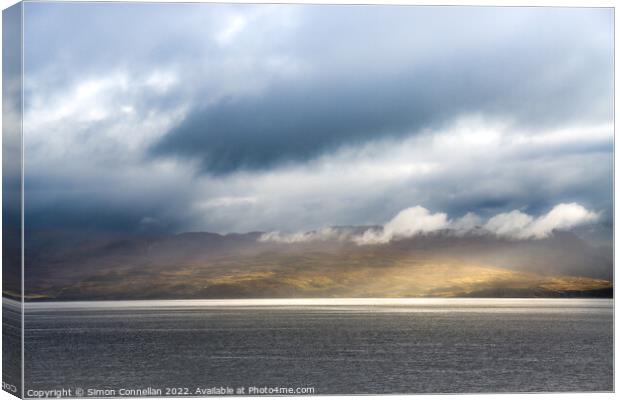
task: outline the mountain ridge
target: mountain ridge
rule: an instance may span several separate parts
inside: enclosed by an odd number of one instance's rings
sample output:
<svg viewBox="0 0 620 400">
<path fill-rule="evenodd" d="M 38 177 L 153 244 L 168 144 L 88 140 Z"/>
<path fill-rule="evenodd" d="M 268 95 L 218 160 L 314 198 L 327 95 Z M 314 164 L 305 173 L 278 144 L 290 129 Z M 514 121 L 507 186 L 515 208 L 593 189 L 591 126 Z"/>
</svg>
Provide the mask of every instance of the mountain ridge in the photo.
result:
<svg viewBox="0 0 620 400">
<path fill-rule="evenodd" d="M 53 232 L 32 234 L 26 246 L 26 264 L 29 269 L 26 291 L 28 298 L 65 300 L 106 299 L 297 297 L 402 297 L 439 296 L 446 297 L 479 295 L 496 297 L 503 293 L 515 296 L 610 296 L 613 263 L 610 251 L 592 246 L 572 232 L 556 231 L 549 238 L 518 240 L 488 235 L 456 235 L 448 232 L 435 232 L 408 238 L 398 238 L 383 244 L 361 245 L 345 240 L 304 241 L 284 243 L 261 240 L 265 232 L 219 234 L 207 232 L 149 235 L 58 235 Z"/>
</svg>

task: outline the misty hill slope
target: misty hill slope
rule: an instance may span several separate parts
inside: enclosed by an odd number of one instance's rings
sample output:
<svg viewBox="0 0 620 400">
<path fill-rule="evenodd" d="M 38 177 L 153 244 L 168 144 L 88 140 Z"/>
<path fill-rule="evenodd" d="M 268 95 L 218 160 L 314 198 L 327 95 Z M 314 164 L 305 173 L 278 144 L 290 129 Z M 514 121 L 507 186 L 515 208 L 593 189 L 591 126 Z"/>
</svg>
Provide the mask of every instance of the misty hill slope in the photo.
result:
<svg viewBox="0 0 620 400">
<path fill-rule="evenodd" d="M 549 238 L 541 240 L 509 240 L 490 235 L 455 235 L 450 232 L 442 232 L 374 245 L 358 245 L 349 241 L 329 240 L 286 243 L 259 240 L 261 233 L 219 235 L 211 233 L 188 233 L 173 235 L 119 237 L 49 232 L 34 235 L 26 247 L 27 295 L 32 299 L 101 299 L 331 297 L 509 296 L 609 296 L 611 292 L 612 260 L 608 250 L 594 248 L 570 232 L 556 232 Z"/>
</svg>

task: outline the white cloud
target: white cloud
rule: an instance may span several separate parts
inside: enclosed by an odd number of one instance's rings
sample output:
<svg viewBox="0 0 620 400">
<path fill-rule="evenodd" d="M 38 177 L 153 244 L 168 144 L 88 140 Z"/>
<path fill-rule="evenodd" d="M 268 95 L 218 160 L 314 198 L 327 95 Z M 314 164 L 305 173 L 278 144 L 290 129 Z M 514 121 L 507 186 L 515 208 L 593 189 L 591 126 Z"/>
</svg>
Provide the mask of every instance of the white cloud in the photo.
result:
<svg viewBox="0 0 620 400">
<path fill-rule="evenodd" d="M 559 129 L 551 130 L 544 132 L 522 132 L 514 134 L 512 141 L 515 145 L 528 146 L 549 146 L 584 145 L 600 142 L 605 142 L 610 140 L 610 132 L 613 132 L 613 123 L 602 123 L 589 126 L 563 127 Z"/>
<path fill-rule="evenodd" d="M 485 229 L 500 236 L 517 237 L 521 237 L 533 221 L 532 217 L 518 210 L 514 210 L 507 213 L 502 213 L 490 218 L 484 226 Z"/>
<path fill-rule="evenodd" d="M 485 231 L 503 237 L 520 240 L 529 239 L 542 239 L 547 237 L 555 230 L 566 230 L 589 223 L 595 222 L 598 218 L 598 214 L 591 211 L 576 203 L 562 203 L 555 206 L 551 211 L 536 218 L 517 210 L 498 214 L 490 218 L 483 224 L 482 218 L 475 214 L 470 212 L 459 218 L 452 220 L 448 219 L 445 213 L 433 213 L 421 206 L 411 207 L 401 211 L 381 228 L 369 228 L 361 233 L 355 233 L 353 228 L 324 228 L 316 231 L 292 233 L 270 232 L 262 235 L 260 241 L 268 242 L 293 243 L 316 241 L 349 241 L 362 245 L 384 244 L 399 239 L 412 237 L 442 230 L 447 230 L 456 235 L 478 233 Z"/>
<path fill-rule="evenodd" d="M 499 214 L 489 220 L 484 226 L 487 230 L 500 236 L 521 239 L 539 239 L 547 237 L 555 230 L 564 230 L 588 223 L 595 222 L 598 218 L 598 214 L 588 210 L 582 206 L 576 203 L 562 203 L 557 205 L 550 211 L 546 214 L 542 215 L 535 219 L 531 216 L 516 210 L 506 213 Z"/>
<path fill-rule="evenodd" d="M 214 198 L 204 202 L 199 203 L 197 207 L 207 209 L 220 207 L 241 206 L 249 206 L 254 204 L 257 202 L 257 198 L 253 197 L 229 197 L 222 197 Z"/>
<path fill-rule="evenodd" d="M 291 233 L 289 234 L 275 231 L 262 234 L 258 241 L 265 242 L 290 243 L 297 243 L 319 241 L 343 241 L 351 239 L 352 236 L 350 230 L 342 230 L 329 227 L 314 231 Z"/>
<path fill-rule="evenodd" d="M 173 72 L 156 70 L 144 77 L 132 77 L 128 72 L 114 72 L 98 77 L 92 77 L 52 93 L 46 92 L 44 82 L 29 77 L 27 87 L 32 93 L 24 113 L 24 143 L 30 159 L 39 159 L 43 161 L 56 160 L 66 161 L 69 156 L 84 155 L 83 164 L 95 161 L 102 155 L 106 160 L 112 155 L 118 160 L 125 158 L 139 159 L 148 145 L 163 135 L 186 114 L 186 105 L 182 102 L 177 106 L 162 110 L 154 107 L 142 106 L 145 95 L 160 95 L 176 84 L 177 78 Z M 74 153 L 76 142 L 80 144 L 80 152 Z"/>
<path fill-rule="evenodd" d="M 448 227 L 448 221 L 446 213 L 437 213 L 433 214 L 428 210 L 420 206 L 415 206 L 401 211 L 391 220 L 385 225 L 382 231 L 370 230 L 365 231 L 362 235 L 354 238 L 354 241 L 359 244 L 372 244 L 387 243 L 394 239 L 410 237 L 423 233 L 434 231 Z"/>
<path fill-rule="evenodd" d="M 528 228 L 530 236 L 538 238 L 546 237 L 555 229 L 570 229 L 576 226 L 594 222 L 599 218 L 598 214 L 590 211 L 576 203 L 563 203 L 555 206 L 549 213 L 536 219 Z"/>
<path fill-rule="evenodd" d="M 482 226 L 483 222 L 481 217 L 476 214 L 472 212 L 467 212 L 464 216 L 451 221 L 450 225 L 451 229 L 459 231 L 466 232 L 471 231 L 478 228 L 478 227 Z"/>
<path fill-rule="evenodd" d="M 217 33 L 215 40 L 221 45 L 224 46 L 230 44 L 234 39 L 245 27 L 247 23 L 246 18 L 240 15 L 231 17 L 227 25 L 224 29 Z"/>
<path fill-rule="evenodd" d="M 173 87 L 178 84 L 178 78 L 176 74 L 169 71 L 164 71 L 156 70 L 148 75 L 144 81 L 144 85 L 155 90 L 159 95 L 168 91 Z"/>
</svg>

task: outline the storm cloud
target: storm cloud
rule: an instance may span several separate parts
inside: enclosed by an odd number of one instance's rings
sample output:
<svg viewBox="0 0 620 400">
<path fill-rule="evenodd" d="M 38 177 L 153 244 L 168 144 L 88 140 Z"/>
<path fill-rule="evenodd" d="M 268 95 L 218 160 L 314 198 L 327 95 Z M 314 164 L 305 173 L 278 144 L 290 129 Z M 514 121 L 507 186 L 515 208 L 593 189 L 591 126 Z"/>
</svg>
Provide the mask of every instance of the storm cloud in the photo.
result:
<svg viewBox="0 0 620 400">
<path fill-rule="evenodd" d="M 613 142 L 613 12 L 609 9 L 565 8 L 176 4 L 115 4 L 29 3 L 25 5 L 24 135 L 26 160 L 27 225 L 39 228 L 64 226 L 132 232 L 153 231 L 311 231 L 335 225 L 380 225 L 415 203 L 440 211 L 452 222 L 470 212 L 484 220 L 515 210 L 530 215 L 544 215 L 556 205 L 576 203 L 598 216 L 592 229 L 610 237 Z"/>
<path fill-rule="evenodd" d="M 257 93 L 244 96 L 226 96 L 191 109 L 186 118 L 154 146 L 153 154 L 198 158 L 204 172 L 218 174 L 243 169 L 269 168 L 286 161 L 302 162 L 345 145 L 353 145 L 384 137 L 395 138 L 413 135 L 445 125 L 464 115 L 476 113 L 536 128 L 574 122 L 589 122 L 611 118 L 611 44 L 596 23 L 610 24 L 606 13 L 592 12 L 586 20 L 574 9 L 476 9 L 442 10 L 424 7 L 416 8 L 383 7 L 350 9 L 309 7 L 308 19 L 297 28 L 294 34 L 281 40 L 282 51 L 302 70 L 297 75 L 273 82 Z M 317 26 L 331 35 L 329 39 L 317 31 Z"/>
</svg>

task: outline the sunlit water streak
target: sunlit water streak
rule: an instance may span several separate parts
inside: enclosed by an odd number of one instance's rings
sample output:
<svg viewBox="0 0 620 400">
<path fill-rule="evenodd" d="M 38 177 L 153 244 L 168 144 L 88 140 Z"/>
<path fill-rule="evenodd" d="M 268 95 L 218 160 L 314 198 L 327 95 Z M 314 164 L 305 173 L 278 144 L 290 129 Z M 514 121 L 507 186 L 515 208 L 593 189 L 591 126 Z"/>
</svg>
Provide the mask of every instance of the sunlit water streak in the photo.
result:
<svg viewBox="0 0 620 400">
<path fill-rule="evenodd" d="M 27 303 L 26 308 L 30 311 L 70 310 L 89 309 L 106 309 L 147 310 L 152 309 L 165 310 L 188 309 L 231 308 L 268 309 L 279 308 L 328 310 L 334 307 L 337 311 L 348 310 L 383 312 L 392 312 L 396 311 L 409 312 L 505 312 L 515 311 L 520 312 L 549 310 L 553 312 L 572 312 L 582 309 L 590 311 L 594 309 L 609 310 L 613 304 L 610 299 L 555 299 L 541 298 L 501 299 L 479 298 L 324 298 L 316 299 L 306 298 L 302 299 L 217 299 L 195 300 L 154 300 L 43 302 Z"/>
</svg>

